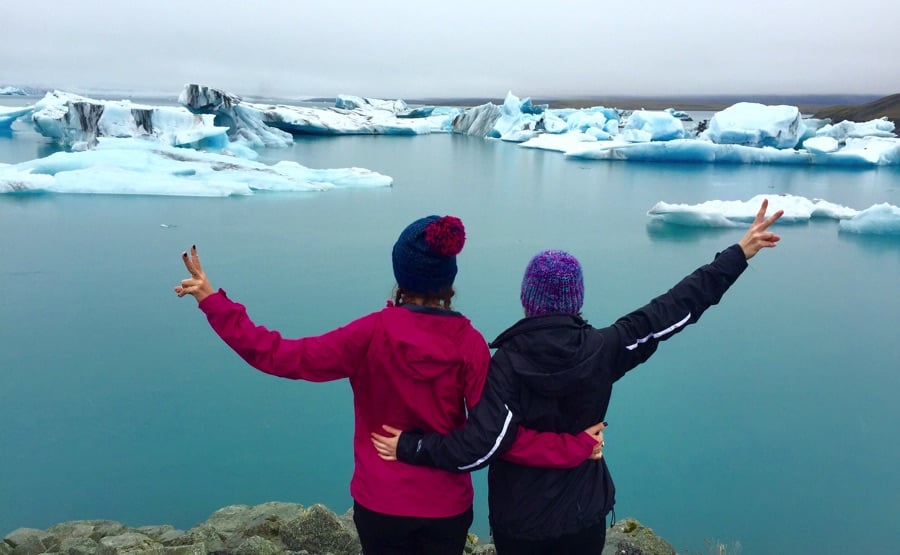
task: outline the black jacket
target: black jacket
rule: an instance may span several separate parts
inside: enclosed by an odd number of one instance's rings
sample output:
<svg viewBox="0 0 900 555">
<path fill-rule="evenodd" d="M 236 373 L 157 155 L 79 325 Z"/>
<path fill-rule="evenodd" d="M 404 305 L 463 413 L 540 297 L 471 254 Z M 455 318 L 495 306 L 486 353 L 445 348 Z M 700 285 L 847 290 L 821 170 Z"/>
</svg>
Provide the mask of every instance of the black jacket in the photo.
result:
<svg viewBox="0 0 900 555">
<path fill-rule="evenodd" d="M 496 457 L 512 444 L 518 424 L 539 431 L 577 434 L 605 418 L 614 382 L 654 353 L 659 344 L 698 320 L 706 309 L 717 303 L 746 267 L 746 260 L 739 245 L 733 245 L 675 285 L 671 290 L 605 328 L 594 328 L 576 314 L 554 314 L 524 318 L 502 333 L 490 346 L 495 349 L 483 397 L 470 413 L 466 427 L 444 436 L 436 433 L 403 433 L 398 446 L 398 458 L 403 461 L 434 466 L 456 472 L 473 471 L 490 463 L 488 483 L 491 528 L 521 539 L 545 539 L 573 533 L 602 521 L 615 504 L 615 489 L 604 459 L 585 462 L 573 469 L 550 469 L 521 466 Z"/>
</svg>

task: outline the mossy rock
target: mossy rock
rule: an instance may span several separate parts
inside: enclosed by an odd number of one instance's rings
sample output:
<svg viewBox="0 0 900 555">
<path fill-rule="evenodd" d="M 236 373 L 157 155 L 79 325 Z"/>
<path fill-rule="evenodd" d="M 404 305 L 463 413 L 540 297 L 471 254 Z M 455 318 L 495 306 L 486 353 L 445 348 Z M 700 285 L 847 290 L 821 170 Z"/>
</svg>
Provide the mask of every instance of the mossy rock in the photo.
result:
<svg viewBox="0 0 900 555">
<path fill-rule="evenodd" d="M 605 546 L 603 550 L 603 555 L 677 555 L 674 547 L 664 539 L 656 535 L 653 530 L 640 524 L 635 518 L 625 518 L 615 523 L 607 532 Z"/>
</svg>

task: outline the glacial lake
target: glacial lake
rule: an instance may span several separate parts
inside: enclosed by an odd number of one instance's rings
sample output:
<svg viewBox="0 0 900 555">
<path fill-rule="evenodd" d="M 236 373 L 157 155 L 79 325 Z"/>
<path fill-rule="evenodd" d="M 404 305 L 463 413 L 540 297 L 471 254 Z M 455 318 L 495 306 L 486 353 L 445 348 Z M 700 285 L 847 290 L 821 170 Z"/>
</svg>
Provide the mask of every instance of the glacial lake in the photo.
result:
<svg viewBox="0 0 900 555">
<path fill-rule="evenodd" d="M 222 198 L 49 195 L 0 195 L 0 535 L 19 527 L 44 528 L 63 520 L 105 518 L 135 526 L 166 523 L 188 529 L 222 506 L 278 500 L 348 510 L 353 416 L 350 386 L 344 381 L 319 384 L 281 380 L 250 369 L 214 335 L 192 299 L 178 299 L 171 290 L 185 275 L 179 253 L 196 243 L 213 285 L 247 306 L 254 320 L 294 337 L 321 333 L 382 307 L 393 286 L 389 250 L 403 226 L 429 213 L 459 215 L 467 227 L 468 241 L 460 257 L 455 304 L 490 340 L 521 316 L 518 298 L 520 276 L 530 256 L 543 248 L 564 248 L 580 258 L 586 275 L 585 317 L 599 327 L 640 306 L 742 236 L 742 229 L 693 229 L 654 225 L 646 213 L 658 201 L 693 204 L 713 199 L 746 200 L 758 194 L 807 196 L 861 209 L 884 202 L 900 206 L 900 168 L 862 169 L 573 161 L 553 153 L 468 136 L 430 136 L 297 138 L 292 149 L 264 152 L 264 162 L 291 159 L 316 168 L 363 167 L 394 177 L 394 187 Z M 761 253 L 719 305 L 616 385 L 608 417 L 606 456 L 617 488 L 616 515 L 635 517 L 684 552 L 706 552 L 705 539 L 741 545 L 743 553 L 893 553 L 900 513 L 900 447 L 894 430 L 900 419 L 900 239 L 839 233 L 836 221 L 816 220 L 776 227 L 783 238 L 778 247 Z M 0 162 L 18 162 L 53 151 L 42 138 L 17 133 L 0 137 Z M 475 534 L 487 539 L 486 471 L 476 473 Z"/>
</svg>

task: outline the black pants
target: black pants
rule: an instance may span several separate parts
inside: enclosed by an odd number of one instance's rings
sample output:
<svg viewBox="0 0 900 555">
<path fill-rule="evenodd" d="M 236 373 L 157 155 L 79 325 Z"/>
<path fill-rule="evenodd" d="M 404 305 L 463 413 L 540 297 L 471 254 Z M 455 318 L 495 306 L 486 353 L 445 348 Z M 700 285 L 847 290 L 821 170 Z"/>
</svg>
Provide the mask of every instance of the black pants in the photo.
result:
<svg viewBox="0 0 900 555">
<path fill-rule="evenodd" d="M 600 555 L 604 547 L 606 532 L 606 524 L 604 520 L 597 524 L 573 534 L 542 540 L 526 540 L 495 533 L 493 539 L 498 555 Z"/>
<path fill-rule="evenodd" d="M 365 508 L 358 503 L 354 503 L 354 518 L 364 555 L 461 555 L 464 551 L 467 533 L 473 521 L 473 511 L 471 507 L 460 515 L 444 518 L 405 517 L 381 514 Z"/>
</svg>

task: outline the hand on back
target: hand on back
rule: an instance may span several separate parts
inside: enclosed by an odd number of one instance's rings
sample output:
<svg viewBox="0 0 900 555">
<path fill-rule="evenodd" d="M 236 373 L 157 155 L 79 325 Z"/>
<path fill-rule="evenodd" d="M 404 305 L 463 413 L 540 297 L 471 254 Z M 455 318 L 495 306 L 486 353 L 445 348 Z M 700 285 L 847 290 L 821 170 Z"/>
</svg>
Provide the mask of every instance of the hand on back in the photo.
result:
<svg viewBox="0 0 900 555">
<path fill-rule="evenodd" d="M 377 451 L 380 458 L 387 461 L 397 461 L 397 447 L 402 430 L 386 425 L 381 426 L 391 435 L 385 436 L 372 432 L 370 435 L 373 445 Z"/>
<path fill-rule="evenodd" d="M 601 422 L 584 430 L 584 433 L 588 434 L 596 443 L 588 460 L 598 460 L 602 458 L 605 444 L 603 431 L 607 426 L 607 422 Z"/>
</svg>

